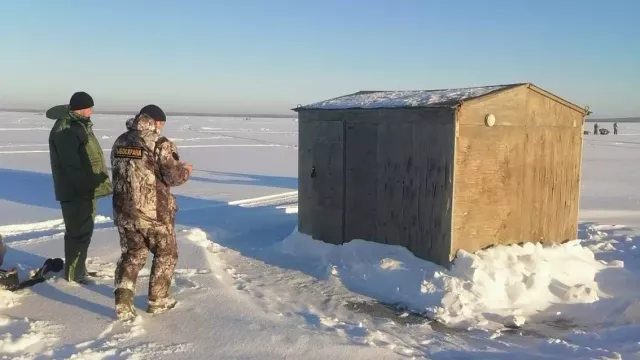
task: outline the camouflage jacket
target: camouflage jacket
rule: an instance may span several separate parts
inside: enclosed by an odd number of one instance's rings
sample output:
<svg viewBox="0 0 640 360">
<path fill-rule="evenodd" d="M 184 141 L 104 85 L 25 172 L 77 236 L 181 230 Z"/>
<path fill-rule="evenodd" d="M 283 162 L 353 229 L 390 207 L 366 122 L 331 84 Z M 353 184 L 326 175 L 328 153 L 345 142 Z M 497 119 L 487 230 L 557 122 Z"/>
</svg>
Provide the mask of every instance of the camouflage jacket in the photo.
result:
<svg viewBox="0 0 640 360">
<path fill-rule="evenodd" d="M 170 187 L 181 185 L 189 179 L 189 172 L 179 160 L 176 146 L 157 131 L 153 120 L 144 114 L 137 118 L 129 119 L 126 124 L 128 131 L 118 137 L 112 148 L 111 155 L 113 190 L 113 200 L 114 222 L 116 226 L 153 227 L 167 225 L 173 225 L 175 213 L 178 209 L 175 197 L 170 192 Z"/>
</svg>

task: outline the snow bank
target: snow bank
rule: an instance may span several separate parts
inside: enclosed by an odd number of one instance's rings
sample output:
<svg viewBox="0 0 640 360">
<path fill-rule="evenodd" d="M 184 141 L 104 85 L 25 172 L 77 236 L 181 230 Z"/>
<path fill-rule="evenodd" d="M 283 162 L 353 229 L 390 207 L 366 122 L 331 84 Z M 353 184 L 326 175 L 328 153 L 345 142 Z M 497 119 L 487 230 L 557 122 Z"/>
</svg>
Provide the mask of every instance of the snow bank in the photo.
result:
<svg viewBox="0 0 640 360">
<path fill-rule="evenodd" d="M 0 289 L 0 309 L 5 309 L 10 308 L 16 306 L 20 304 L 20 300 L 23 296 L 23 295 L 19 293 L 15 293 L 7 290 Z"/>
<path fill-rule="evenodd" d="M 12 319 L 4 316 L 0 318 L 0 354 L 14 354 L 31 355 L 40 353 L 55 342 L 58 338 L 55 334 L 61 330 L 60 327 L 54 326 L 47 322 L 39 321 L 32 321 L 26 318 L 22 319 Z"/>
<path fill-rule="evenodd" d="M 459 252 L 451 271 L 416 257 L 405 248 L 357 240 L 338 246 L 314 240 L 296 231 L 280 244 L 280 250 L 291 255 L 306 259 L 305 263 L 313 267 L 326 267 L 328 273 L 337 278 L 350 290 L 390 304 L 398 303 L 420 312 L 452 327 L 469 328 L 501 328 L 505 326 L 520 326 L 532 315 L 547 308 L 552 304 L 591 303 L 598 300 L 598 286 L 594 279 L 597 273 L 607 266 L 595 259 L 592 251 L 581 246 L 579 240 L 546 248 L 539 244 L 499 246 L 472 254 L 464 251 Z"/>
</svg>

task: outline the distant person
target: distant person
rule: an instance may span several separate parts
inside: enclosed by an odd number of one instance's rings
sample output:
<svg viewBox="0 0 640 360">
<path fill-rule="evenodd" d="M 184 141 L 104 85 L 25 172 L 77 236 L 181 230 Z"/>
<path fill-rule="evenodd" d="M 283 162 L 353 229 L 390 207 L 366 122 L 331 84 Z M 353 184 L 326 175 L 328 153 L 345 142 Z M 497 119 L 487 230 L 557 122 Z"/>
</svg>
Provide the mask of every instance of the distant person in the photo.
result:
<svg viewBox="0 0 640 360">
<path fill-rule="evenodd" d="M 618 126 L 617 122 L 614 122 L 613 126 L 614 134 L 615 135 L 619 134 L 618 133 Z"/>
<path fill-rule="evenodd" d="M 170 193 L 170 187 L 179 186 L 188 180 L 193 170 L 193 166 L 180 160 L 176 146 L 160 133 L 166 122 L 165 113 L 156 105 L 147 105 L 133 118 L 126 122 L 127 131 L 118 137 L 112 148 L 111 159 L 114 188 L 113 204 L 114 222 L 119 232 L 122 252 L 115 273 L 115 308 L 118 319 L 124 321 L 131 320 L 137 316 L 133 303 L 138 273 L 145 265 L 149 251 L 154 255 L 148 290 L 148 313 L 162 313 L 174 307 L 177 303 L 170 295 L 169 291 L 178 257 L 178 252 L 174 229 L 175 223 L 175 214 L 178 209 L 175 197 Z"/>
<path fill-rule="evenodd" d="M 76 92 L 71 98 L 69 104 L 56 106 L 47 111 L 47 117 L 56 121 L 50 133 L 49 140 L 50 159 L 56 200 L 60 202 L 65 226 L 64 244 L 65 262 L 65 277 L 68 281 L 85 282 L 87 276 L 86 261 L 88 250 L 93 234 L 97 199 L 112 194 L 112 186 L 107 171 L 103 151 L 92 129 L 93 124 L 90 118 L 94 104 L 92 97 L 85 92 Z"/>
<path fill-rule="evenodd" d="M 595 123 L 594 126 L 594 135 L 598 135 L 598 133 L 599 127 L 597 123 Z"/>
</svg>

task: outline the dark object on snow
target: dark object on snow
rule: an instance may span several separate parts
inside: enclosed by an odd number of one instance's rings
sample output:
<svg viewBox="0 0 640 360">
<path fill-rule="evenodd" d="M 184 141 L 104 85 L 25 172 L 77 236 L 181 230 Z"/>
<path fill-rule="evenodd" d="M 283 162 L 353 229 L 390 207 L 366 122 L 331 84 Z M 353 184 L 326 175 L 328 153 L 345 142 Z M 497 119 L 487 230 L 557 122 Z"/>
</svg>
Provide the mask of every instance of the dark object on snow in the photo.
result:
<svg viewBox="0 0 640 360">
<path fill-rule="evenodd" d="M 35 273 L 31 278 L 23 282 L 19 282 L 17 271 L 14 269 L 8 271 L 0 270 L 0 289 L 4 289 L 12 291 L 16 291 L 46 281 L 44 275 L 50 272 L 60 272 L 64 267 L 64 261 L 59 258 L 48 258 L 44 263 Z"/>
<path fill-rule="evenodd" d="M 599 128 L 599 134 L 602 135 L 607 135 L 611 132 L 609 130 L 605 128 L 601 128 L 600 130 Z"/>
<path fill-rule="evenodd" d="M 590 135 L 590 132 L 588 131 L 584 131 L 583 134 L 586 135 Z"/>
</svg>

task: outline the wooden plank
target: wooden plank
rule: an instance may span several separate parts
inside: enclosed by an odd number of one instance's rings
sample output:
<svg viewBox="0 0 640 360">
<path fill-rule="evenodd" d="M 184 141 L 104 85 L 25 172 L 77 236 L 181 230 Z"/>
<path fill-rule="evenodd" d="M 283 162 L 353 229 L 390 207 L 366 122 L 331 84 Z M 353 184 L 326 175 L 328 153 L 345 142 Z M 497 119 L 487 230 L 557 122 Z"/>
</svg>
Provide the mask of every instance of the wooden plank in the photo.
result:
<svg viewBox="0 0 640 360">
<path fill-rule="evenodd" d="M 430 123 L 450 124 L 452 120 L 449 116 L 444 116 L 441 114 L 450 114 L 453 108 L 447 107 L 443 108 L 422 108 L 418 109 L 412 108 L 382 109 L 361 109 L 339 110 L 322 110 L 304 111 L 299 113 L 310 113 L 314 120 L 321 119 L 324 121 L 341 121 L 348 118 L 352 124 L 359 123 L 368 123 L 377 124 L 383 121 L 389 121 L 407 123 L 420 123 L 426 121 Z"/>
<path fill-rule="evenodd" d="M 392 183 L 393 177 L 393 160 L 389 155 L 392 151 L 394 145 L 391 141 L 389 134 L 392 124 L 387 121 L 382 121 L 378 127 L 377 146 L 377 161 L 378 165 L 376 171 L 377 182 L 376 201 L 377 205 L 376 228 L 375 242 L 389 243 L 392 231 L 390 228 L 392 225 L 391 218 L 395 216 L 395 209 L 392 209 L 392 199 L 394 188 Z"/>
<path fill-rule="evenodd" d="M 487 114 L 494 114 L 496 121 L 494 127 L 515 126 L 525 126 L 528 122 L 526 111 L 527 98 L 530 91 L 526 86 L 521 86 L 491 95 L 490 96 L 477 98 L 464 103 L 458 119 L 460 126 L 468 125 L 485 126 L 485 118 Z"/>
<path fill-rule="evenodd" d="M 577 234 L 581 171 L 583 115 L 572 107 L 568 107 L 562 102 L 535 91 L 530 90 L 527 110 L 531 126 L 526 129 L 526 169 L 523 191 L 523 213 L 532 214 L 525 219 L 521 236 L 525 241 L 558 242 L 575 238 Z"/>
<path fill-rule="evenodd" d="M 452 173 L 455 135 L 454 110 L 410 109 L 406 111 L 366 111 L 322 112 L 318 115 L 313 148 L 313 162 L 317 169 L 331 167 L 322 161 L 336 156 L 325 156 L 338 150 L 331 147 L 342 141 L 346 149 L 345 178 L 345 241 L 357 238 L 404 246 L 423 258 L 446 265 L 451 247 L 451 215 Z M 333 194 L 340 190 L 323 186 L 326 180 L 313 182 L 315 201 L 313 231 L 314 237 L 335 243 L 336 234 L 328 234 L 338 221 L 339 206 L 334 195 L 329 196 L 323 200 L 320 194 Z M 340 118 L 348 119 L 345 139 L 335 140 L 339 130 Z M 329 213 L 328 209 L 334 209 L 338 211 Z"/>
<path fill-rule="evenodd" d="M 491 101 L 479 102 L 470 108 L 463 106 L 459 114 L 461 123 L 456 150 L 454 221 L 454 248 L 474 251 L 493 244 L 507 244 L 528 241 L 561 241 L 576 237 L 582 144 L 582 119 L 579 112 L 541 94 L 526 88 L 524 102 L 514 91 L 513 96 L 521 99 L 502 97 L 506 104 L 502 106 Z M 483 113 L 493 112 L 497 119 L 496 127 L 487 127 L 480 123 Z M 518 121 L 509 121 L 514 125 L 502 126 L 501 119 L 512 117 L 520 116 Z M 520 103 L 519 111 L 514 107 Z"/>
<path fill-rule="evenodd" d="M 346 146 L 346 189 L 345 242 L 355 239 L 369 240 L 374 241 L 376 237 L 377 197 L 377 185 L 378 179 L 376 175 L 378 150 L 377 148 L 378 124 L 374 122 L 365 122 L 353 123 L 350 117 L 347 123 L 345 146 Z"/>
<path fill-rule="evenodd" d="M 581 118 L 585 116 L 587 112 L 585 109 L 562 98 L 532 84 L 528 84 L 528 88 L 537 93 L 554 101 L 560 105 L 563 105 L 560 107 L 570 109 L 580 114 Z"/>
<path fill-rule="evenodd" d="M 393 191 L 389 193 L 391 207 L 389 232 L 388 244 L 399 245 L 407 248 L 410 241 L 409 224 L 416 211 L 414 209 L 416 201 L 415 197 L 417 192 L 415 188 L 416 184 L 416 180 L 413 174 L 414 170 L 413 157 L 413 124 L 401 122 L 391 126 L 389 133 L 391 140 L 394 145 L 389 153 L 393 166 L 393 171 L 390 175 L 391 180 L 390 184 Z M 417 214 L 415 219 L 417 223 Z"/>
<path fill-rule="evenodd" d="M 527 93 L 527 98 L 528 126 L 534 126 L 557 127 L 566 127 L 573 128 L 577 127 L 582 128 L 584 115 L 570 107 L 565 106 L 557 101 L 531 89 Z"/>
<path fill-rule="evenodd" d="M 376 240 L 387 244 L 404 246 L 413 251 L 419 248 L 418 242 L 422 235 L 419 231 L 419 220 L 418 195 L 421 183 L 420 179 L 417 175 L 424 165 L 416 163 L 415 157 L 414 138 L 415 126 L 421 123 L 404 123 L 402 118 L 384 122 L 380 125 L 378 135 L 378 170 L 377 203 Z M 423 126 L 429 125 L 426 118 Z"/>
<path fill-rule="evenodd" d="M 497 117 L 495 127 L 508 126 L 523 126 L 574 127 L 581 126 L 584 116 L 580 111 L 576 111 L 574 107 L 565 106 L 563 102 L 559 102 L 558 98 L 550 94 L 551 98 L 526 85 L 485 97 L 470 100 L 463 105 L 464 112 L 459 121 L 461 125 L 468 125 L 485 126 L 484 120 L 486 115 L 490 113 Z"/>
<path fill-rule="evenodd" d="M 450 120 L 448 125 L 423 123 L 414 125 L 414 151 L 417 170 L 415 174 L 419 183 L 417 191 L 417 205 L 418 219 L 417 234 L 409 245 L 413 252 L 418 256 L 443 265 L 448 264 L 448 258 L 451 247 L 451 199 L 453 190 L 451 169 L 453 164 L 454 154 L 455 126 L 453 122 L 453 113 L 440 115 L 448 116 Z"/>
<path fill-rule="evenodd" d="M 315 206 L 314 201 L 315 197 L 313 191 L 313 180 L 310 175 L 310 171 L 313 164 L 313 151 L 314 139 L 316 132 L 316 122 L 308 121 L 307 112 L 299 114 L 298 131 L 299 129 L 298 152 L 298 230 L 304 234 L 313 235 L 312 231 L 313 215 Z"/>
<path fill-rule="evenodd" d="M 460 249 L 475 251 L 494 244 L 509 244 L 520 240 L 522 216 L 521 207 L 521 194 L 524 176 L 524 133 L 521 127 L 504 126 L 500 127 L 483 127 L 471 125 L 460 125 L 456 148 L 453 230 L 453 241 L 452 256 Z"/>
<path fill-rule="evenodd" d="M 315 130 L 312 156 L 315 169 L 315 176 L 312 180 L 313 194 L 313 237 L 329 243 L 338 244 L 343 243 L 344 229 L 344 163 L 343 159 L 344 131 L 342 122 L 317 121 Z"/>
<path fill-rule="evenodd" d="M 525 175 L 523 190 L 523 213 L 528 214 L 524 219 L 522 234 L 522 240 L 547 243 L 558 242 L 576 238 L 577 233 L 579 202 L 580 164 L 582 136 L 578 129 L 563 129 L 538 127 L 528 129 L 528 134 L 526 160 L 527 171 Z"/>
<path fill-rule="evenodd" d="M 430 255 L 437 263 L 449 265 L 449 256 L 452 246 L 452 216 L 453 186 L 453 177 L 455 141 L 455 124 L 450 125 L 442 126 L 437 132 L 433 132 L 434 137 L 434 143 L 437 147 L 432 147 L 432 161 L 437 161 L 436 171 L 437 177 L 434 186 L 434 202 L 433 211 L 434 211 L 432 228 L 434 232 L 432 238 L 432 243 Z"/>
</svg>

